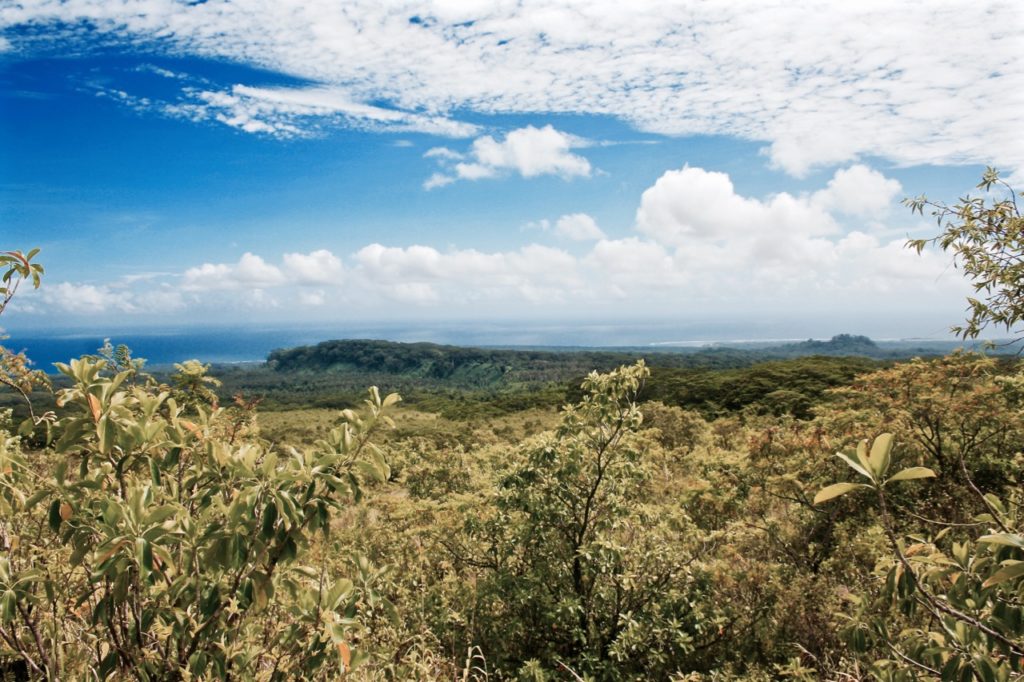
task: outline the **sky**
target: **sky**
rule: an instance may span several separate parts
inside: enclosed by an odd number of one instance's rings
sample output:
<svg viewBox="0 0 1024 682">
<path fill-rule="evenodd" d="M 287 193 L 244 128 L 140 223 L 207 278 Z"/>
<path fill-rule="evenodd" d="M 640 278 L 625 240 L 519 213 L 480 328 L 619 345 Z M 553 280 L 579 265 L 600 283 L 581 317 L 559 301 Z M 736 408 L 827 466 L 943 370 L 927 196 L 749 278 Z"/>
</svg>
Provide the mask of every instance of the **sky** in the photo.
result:
<svg viewBox="0 0 1024 682">
<path fill-rule="evenodd" d="M 945 253 L 907 251 L 906 239 L 937 234 L 933 219 L 911 215 L 900 200 L 923 193 L 948 203 L 971 191 L 988 164 L 1014 182 L 1024 177 L 1024 140 L 1019 124 L 1024 98 L 1024 5 L 1018 2 L 610 2 L 520 1 L 350 2 L 259 0 L 0 0 L 0 247 L 39 248 L 48 273 L 41 290 L 20 296 L 3 321 L 8 330 L 234 324 L 289 325 L 376 321 L 546 321 L 560 324 L 731 321 L 799 336 L 868 331 L 886 337 L 941 336 L 963 319 L 968 285 Z"/>
</svg>

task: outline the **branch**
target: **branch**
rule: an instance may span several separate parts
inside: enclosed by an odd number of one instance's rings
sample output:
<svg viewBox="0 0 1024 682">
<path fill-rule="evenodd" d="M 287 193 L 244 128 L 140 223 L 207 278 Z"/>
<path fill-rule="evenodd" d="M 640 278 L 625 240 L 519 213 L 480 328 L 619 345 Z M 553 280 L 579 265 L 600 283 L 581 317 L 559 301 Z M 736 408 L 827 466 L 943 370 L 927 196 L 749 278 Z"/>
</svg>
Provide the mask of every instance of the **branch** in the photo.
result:
<svg viewBox="0 0 1024 682">
<path fill-rule="evenodd" d="M 911 579 L 913 585 L 931 607 L 979 630 L 1004 645 L 1016 656 L 1024 656 L 1024 650 L 1017 643 L 976 619 L 950 606 L 937 598 L 924 588 L 912 566 L 900 547 L 893 528 L 885 500 L 884 491 L 877 489 L 881 514 L 885 531 L 894 552 Z"/>
<path fill-rule="evenodd" d="M 923 664 L 911 658 L 900 651 L 892 644 L 886 641 L 886 646 L 902 660 L 924 671 L 937 677 L 942 677 L 941 672 Z"/>
</svg>

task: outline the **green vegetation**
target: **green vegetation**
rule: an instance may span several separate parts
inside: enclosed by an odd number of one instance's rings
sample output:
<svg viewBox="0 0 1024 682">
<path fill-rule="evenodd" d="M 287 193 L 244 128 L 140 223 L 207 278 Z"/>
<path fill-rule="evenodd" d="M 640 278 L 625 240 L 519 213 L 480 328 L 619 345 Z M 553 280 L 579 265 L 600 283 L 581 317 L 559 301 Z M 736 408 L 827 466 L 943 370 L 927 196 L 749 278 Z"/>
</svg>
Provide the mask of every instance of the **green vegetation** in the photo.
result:
<svg viewBox="0 0 1024 682">
<path fill-rule="evenodd" d="M 40 398 L 52 387 L 17 355 L 0 356 L 13 407 L 0 414 L 0 677 L 30 674 L 41 679 L 242 680 L 743 680 L 1024 681 L 1024 365 L 968 352 L 902 362 L 825 355 L 709 366 L 692 355 L 516 352 L 360 341 L 275 352 L 270 366 L 209 375 L 210 368 L 193 360 L 155 377 L 125 348 L 108 344 L 96 354 L 63 365 L 50 404 Z M 866 338 L 844 337 L 825 343 L 794 344 L 787 352 L 870 349 Z M 34 278 L 29 255 L 5 260 L 7 292 Z M 355 385 L 369 377 L 408 392 L 409 402 L 373 389 L 359 401 Z M 973 329 L 1012 320 L 1013 312 L 973 306 Z"/>
<path fill-rule="evenodd" d="M 928 243 L 936 243 L 945 251 L 952 251 L 980 298 L 969 298 L 969 317 L 965 325 L 954 327 L 953 331 L 965 338 L 977 338 L 982 331 L 993 325 L 1011 333 L 1024 318 L 1024 298 L 1021 294 L 1021 284 L 1024 279 L 1024 221 L 1017 203 L 1017 196 L 1013 188 L 1000 178 L 996 169 L 988 168 L 977 187 L 991 195 L 996 188 L 995 198 L 987 201 L 985 197 L 965 197 L 953 206 L 928 200 L 924 195 L 903 202 L 914 211 L 923 215 L 924 209 L 928 206 L 944 231 L 933 239 L 911 240 L 908 245 L 920 252 Z"/>
</svg>

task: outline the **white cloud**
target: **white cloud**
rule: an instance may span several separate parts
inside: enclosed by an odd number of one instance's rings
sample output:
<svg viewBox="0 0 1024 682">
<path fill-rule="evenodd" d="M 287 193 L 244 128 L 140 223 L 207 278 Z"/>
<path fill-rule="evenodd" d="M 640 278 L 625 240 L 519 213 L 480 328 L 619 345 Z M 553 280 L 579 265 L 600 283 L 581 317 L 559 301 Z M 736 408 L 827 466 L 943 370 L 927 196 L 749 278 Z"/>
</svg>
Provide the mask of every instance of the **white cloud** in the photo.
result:
<svg viewBox="0 0 1024 682">
<path fill-rule="evenodd" d="M 866 166 L 859 164 L 846 169 L 837 170 L 825 189 L 815 193 L 811 201 L 827 210 L 833 210 L 849 215 L 867 218 L 884 215 L 892 205 L 895 198 L 903 193 L 903 188 L 898 180 L 887 178 L 881 173 Z"/>
<path fill-rule="evenodd" d="M 322 290 L 300 290 L 298 294 L 299 302 L 303 305 L 312 307 L 323 306 L 326 302 L 326 293 Z"/>
<path fill-rule="evenodd" d="M 603 239 L 593 246 L 592 250 L 584 259 L 584 263 L 593 271 L 599 274 L 601 279 L 608 279 L 613 286 L 615 295 L 626 296 L 626 289 L 675 287 L 685 282 L 686 273 L 677 270 L 671 254 L 662 246 L 652 241 L 631 237 L 624 239 L 612 240 Z"/>
<path fill-rule="evenodd" d="M 607 237 L 587 213 L 566 214 L 556 221 L 539 220 L 533 228 L 591 242 L 578 254 L 535 243 L 507 250 L 440 249 L 427 245 L 394 246 L 372 243 L 343 258 L 326 249 L 267 258 L 248 252 L 234 263 L 205 263 L 175 274 L 145 273 L 108 283 L 65 283 L 44 286 L 42 311 L 48 308 L 85 315 L 102 313 L 143 315 L 184 308 L 222 317 L 226 310 L 275 308 L 285 316 L 302 307 L 305 315 L 328 315 L 342 307 L 348 314 L 372 315 L 427 307 L 453 317 L 467 311 L 569 312 L 611 310 L 630 314 L 689 315 L 713 310 L 752 316 L 787 310 L 803 315 L 838 311 L 952 309 L 951 319 L 969 288 L 944 253 L 927 250 L 920 256 L 904 247 L 904 239 L 891 239 L 892 228 L 859 225 L 864 214 L 885 214 L 896 190 L 892 180 L 871 168 L 855 166 L 837 171 L 825 187 L 796 196 L 784 193 L 760 197 L 743 196 L 727 174 L 690 167 L 665 172 L 640 198 L 633 235 Z M 910 232 L 930 234 L 934 226 L 925 222 L 902 225 Z"/>
<path fill-rule="evenodd" d="M 458 179 L 475 180 L 498 177 L 511 171 L 528 179 L 541 175 L 557 175 L 565 179 L 591 175 L 591 166 L 588 160 L 571 152 L 572 147 L 582 146 L 582 141 L 573 136 L 557 130 L 550 125 L 538 128 L 531 125 L 510 132 L 500 141 L 489 135 L 483 136 L 474 140 L 468 154 L 462 154 L 443 147 L 432 148 L 424 156 L 436 159 L 450 174 L 436 173 L 423 184 L 426 189 L 446 185 Z"/>
<path fill-rule="evenodd" d="M 134 284 L 150 285 L 150 278 L 130 280 L 123 277 L 120 281 L 108 284 L 101 284 L 62 282 L 46 285 L 38 292 L 44 306 L 38 312 L 53 310 L 72 315 L 91 315 L 108 313 L 137 314 L 158 311 L 169 313 L 184 309 L 185 303 L 182 293 L 164 284 L 138 287 Z"/>
<path fill-rule="evenodd" d="M 181 292 L 168 283 L 164 282 L 153 288 L 137 288 L 130 293 L 133 308 L 130 312 L 146 312 L 164 315 L 185 309 L 187 305 L 185 298 Z"/>
<path fill-rule="evenodd" d="M 665 172 L 643 195 L 636 216 L 637 229 L 662 244 L 679 247 L 695 242 L 729 241 L 752 244 L 759 240 L 787 240 L 793 237 L 834 233 L 840 230 L 834 218 L 812 201 L 785 193 L 775 195 L 764 201 L 737 195 L 728 174 L 690 167 Z"/>
<path fill-rule="evenodd" d="M 327 249 L 319 249 L 308 254 L 292 253 L 284 253 L 283 260 L 286 269 L 294 280 L 302 284 L 340 284 L 343 277 L 343 266 L 341 260 Z"/>
<path fill-rule="evenodd" d="M 183 80 L 190 80 L 190 76 L 186 73 L 182 72 L 177 72 L 157 66 L 153 64 L 143 64 L 135 68 L 136 72 L 145 73 L 151 73 L 168 79 Z"/>
<path fill-rule="evenodd" d="M 561 216 L 555 223 L 555 233 L 571 240 L 586 241 L 602 239 L 606 236 L 592 217 L 584 213 L 575 213 Z"/>
<path fill-rule="evenodd" d="M 432 131 L 448 135 L 470 134 L 465 125 L 448 120 L 452 112 L 528 114 L 571 112 L 619 117 L 642 130 L 672 135 L 716 134 L 763 142 L 771 163 L 797 175 L 819 166 L 878 156 L 898 164 L 991 163 L 1012 171 L 1024 167 L 1024 137 L 1019 135 L 1019 93 L 1024 90 L 1023 11 L 1008 0 L 930 3 L 905 1 L 846 3 L 817 0 L 807 3 L 623 3 L 610 0 L 461 3 L 443 2 L 382 3 L 371 1 L 290 3 L 262 0 L 185 3 L 174 0 L 116 0 L 69 2 L 30 0 L 0 7 L 0 28 L 45 25 L 54 44 L 67 44 L 96 31 L 112 35 L 134 50 L 230 61 L 278 72 L 312 84 L 304 88 L 208 88 L 186 95 L 177 112 L 182 115 L 211 116 L 244 130 L 285 135 L 308 130 L 310 116 L 341 125 Z"/>
<path fill-rule="evenodd" d="M 259 256 L 246 252 L 236 264 L 217 264 L 207 263 L 187 270 L 182 276 L 182 288 L 188 291 L 197 291 L 227 289 L 249 289 L 254 290 L 281 284 L 287 280 L 278 267 L 267 263 Z"/>
<path fill-rule="evenodd" d="M 550 124 L 540 128 L 529 126 L 508 132 L 504 140 L 499 141 L 490 136 L 480 137 L 473 142 L 472 153 L 481 166 L 498 170 L 511 169 L 528 178 L 544 174 L 554 174 L 567 178 L 590 175 L 591 169 L 589 162 L 584 158 L 573 154 L 569 151 L 574 145 L 574 137 L 554 129 Z"/>
<path fill-rule="evenodd" d="M 465 156 L 445 147 L 433 147 L 423 154 L 424 158 L 437 158 L 451 160 L 461 160 Z"/>
<path fill-rule="evenodd" d="M 102 313 L 115 310 L 123 312 L 131 312 L 134 307 L 124 298 L 117 295 L 108 285 L 79 284 L 67 282 L 62 282 L 55 284 L 48 284 L 42 291 L 43 300 L 46 305 L 55 307 L 63 311 L 78 314 Z"/>
<path fill-rule="evenodd" d="M 423 188 L 426 190 L 430 190 L 439 187 L 445 186 L 455 182 L 455 178 L 446 175 L 442 173 L 433 173 L 423 184 Z"/>
<path fill-rule="evenodd" d="M 373 289 L 386 292 L 393 298 L 405 301 L 459 303 L 482 300 L 528 299 L 538 301 L 562 297 L 568 291 L 578 290 L 584 284 L 578 274 L 578 261 L 568 252 L 536 244 L 527 245 L 516 251 L 487 253 L 471 249 L 442 252 L 429 246 L 387 247 L 380 244 L 370 244 L 353 255 L 358 276 Z"/>
<path fill-rule="evenodd" d="M 262 133 L 278 137 L 299 137 L 317 133 L 325 123 L 375 131 L 402 132 L 416 132 L 451 137 L 469 137 L 477 131 L 477 126 L 436 115 L 427 115 L 366 104 L 352 99 L 348 90 L 332 87 L 263 88 L 236 84 L 228 90 L 209 90 L 187 87 L 183 90 L 185 101 L 164 106 L 162 110 L 165 114 L 196 120 L 212 120 L 252 133 Z"/>
<path fill-rule="evenodd" d="M 966 290 L 963 280 L 951 271 L 948 257 L 928 250 L 922 257 L 905 248 L 905 238 L 886 242 L 861 230 L 845 230 L 838 216 L 844 213 L 855 218 L 885 213 L 900 190 L 899 183 L 863 165 L 837 171 L 825 189 L 798 197 L 783 192 L 763 199 L 739 195 L 727 174 L 689 167 L 664 173 L 642 196 L 636 219 L 637 230 L 672 252 L 670 272 L 658 276 L 670 282 L 674 276 L 680 289 L 700 298 L 749 308 L 761 300 L 778 309 L 790 301 L 833 308 L 840 300 L 862 306 L 871 301 L 883 308 L 893 304 L 877 296 L 899 291 L 905 302 L 920 296 L 947 296 L 954 300 Z M 665 254 L 654 252 L 631 258 L 630 253 L 644 248 L 642 244 L 622 245 L 602 242 L 603 255 L 595 248 L 594 260 L 600 255 L 607 271 L 616 272 L 611 263 L 617 255 L 626 263 L 650 261 L 653 267 L 646 277 L 665 271 Z M 628 288 L 628 279 L 619 278 L 619 288 Z"/>
</svg>

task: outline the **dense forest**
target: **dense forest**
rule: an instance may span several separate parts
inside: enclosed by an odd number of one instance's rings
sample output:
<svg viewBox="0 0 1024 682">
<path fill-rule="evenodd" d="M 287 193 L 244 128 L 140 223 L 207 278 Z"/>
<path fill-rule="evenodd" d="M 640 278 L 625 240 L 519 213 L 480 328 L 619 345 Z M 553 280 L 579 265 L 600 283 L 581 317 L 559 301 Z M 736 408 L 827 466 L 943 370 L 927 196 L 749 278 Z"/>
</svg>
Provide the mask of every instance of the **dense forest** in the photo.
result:
<svg viewBox="0 0 1024 682">
<path fill-rule="evenodd" d="M 389 680 L 1019 680 L 1024 678 L 1024 545 L 1020 488 L 1024 464 L 1024 372 L 1018 360 L 968 352 L 904 360 L 856 357 L 872 343 L 861 337 L 838 337 L 810 357 L 750 357 L 706 362 L 698 354 L 556 353 L 343 340 L 272 353 L 266 367 L 217 372 L 195 360 L 155 374 L 121 345 L 60 365 L 57 379 L 34 370 L 25 356 L 0 348 L 0 377 L 11 405 L 0 416 L 0 672 L 6 679 L 271 680 L 316 679 Z M 939 245 L 961 256 L 966 275 L 992 294 L 971 304 L 964 337 L 973 338 L 990 323 L 1016 330 L 1024 314 L 1019 275 L 1005 267 L 1007 254 L 1020 260 L 1021 217 L 1011 199 L 946 206 L 918 200 L 945 221 Z M 35 252 L 1 254 L 0 315 L 22 285 L 42 285 Z M 357 384 L 372 377 L 377 387 L 355 394 Z M 997 175 L 987 174 L 982 189 L 999 188 Z"/>
</svg>

